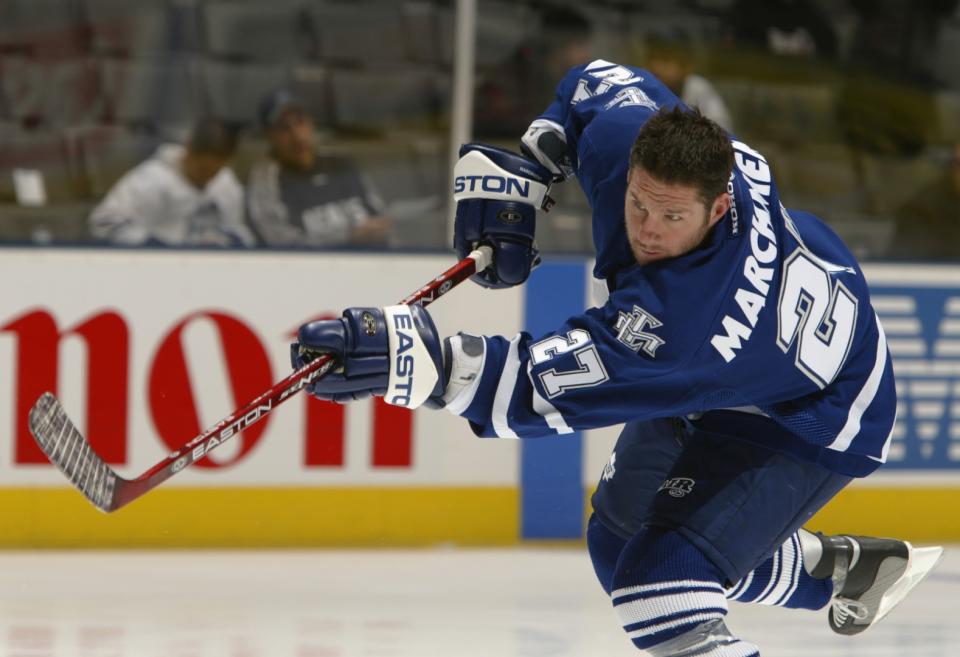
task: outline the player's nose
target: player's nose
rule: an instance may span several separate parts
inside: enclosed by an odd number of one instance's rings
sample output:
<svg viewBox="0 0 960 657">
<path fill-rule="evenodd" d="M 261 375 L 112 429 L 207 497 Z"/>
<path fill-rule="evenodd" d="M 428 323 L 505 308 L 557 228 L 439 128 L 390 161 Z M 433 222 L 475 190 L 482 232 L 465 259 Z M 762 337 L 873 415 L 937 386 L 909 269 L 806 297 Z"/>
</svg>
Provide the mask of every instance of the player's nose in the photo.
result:
<svg viewBox="0 0 960 657">
<path fill-rule="evenodd" d="M 641 237 L 650 238 L 658 237 L 660 233 L 658 221 L 655 218 L 648 216 L 641 220 L 638 225 Z"/>
</svg>

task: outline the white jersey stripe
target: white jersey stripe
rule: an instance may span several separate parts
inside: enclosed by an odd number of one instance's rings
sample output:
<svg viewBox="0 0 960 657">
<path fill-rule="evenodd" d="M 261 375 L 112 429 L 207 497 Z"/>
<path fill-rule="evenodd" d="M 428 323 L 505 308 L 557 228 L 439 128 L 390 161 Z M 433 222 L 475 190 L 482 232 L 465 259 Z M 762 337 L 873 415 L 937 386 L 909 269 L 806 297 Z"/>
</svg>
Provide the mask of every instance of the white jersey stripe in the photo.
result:
<svg viewBox="0 0 960 657">
<path fill-rule="evenodd" d="M 518 438 L 517 434 L 510 428 L 507 414 L 515 386 L 520 364 L 518 353 L 518 344 L 521 338 L 519 334 L 509 343 L 509 348 L 496 390 L 492 410 L 491 419 L 493 427 L 498 437 L 505 438 Z"/>
<path fill-rule="evenodd" d="M 863 387 L 849 410 L 846 423 L 832 443 L 826 447 L 838 451 L 846 451 L 860 431 L 862 416 L 873 400 L 876 394 L 883 376 L 887 355 L 887 345 L 884 332 L 878 318 L 875 313 L 875 319 L 878 331 L 877 348 L 874 366 Z"/>
</svg>

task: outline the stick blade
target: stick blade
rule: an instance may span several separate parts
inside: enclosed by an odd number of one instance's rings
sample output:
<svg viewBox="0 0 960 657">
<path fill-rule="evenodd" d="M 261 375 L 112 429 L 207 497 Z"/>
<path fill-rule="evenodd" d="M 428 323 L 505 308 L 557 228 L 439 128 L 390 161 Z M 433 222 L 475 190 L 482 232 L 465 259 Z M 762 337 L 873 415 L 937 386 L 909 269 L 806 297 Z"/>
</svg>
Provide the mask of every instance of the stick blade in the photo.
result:
<svg viewBox="0 0 960 657">
<path fill-rule="evenodd" d="M 58 467 L 76 488 L 101 511 L 109 512 L 117 508 L 115 492 L 121 479 L 112 470 L 92 449 L 88 442 L 71 421 L 54 395 L 48 392 L 40 396 L 29 413 L 29 428 L 40 448 L 51 462 Z"/>
</svg>

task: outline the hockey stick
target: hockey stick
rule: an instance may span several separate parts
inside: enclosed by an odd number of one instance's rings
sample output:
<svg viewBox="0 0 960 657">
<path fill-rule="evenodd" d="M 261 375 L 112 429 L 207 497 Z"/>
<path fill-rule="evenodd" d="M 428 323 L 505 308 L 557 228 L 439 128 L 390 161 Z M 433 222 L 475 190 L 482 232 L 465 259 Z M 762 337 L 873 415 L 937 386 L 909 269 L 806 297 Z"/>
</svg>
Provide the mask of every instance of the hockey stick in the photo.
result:
<svg viewBox="0 0 960 657">
<path fill-rule="evenodd" d="M 325 375 L 335 364 L 331 356 L 321 356 L 289 375 L 252 401 L 234 412 L 134 479 L 120 478 L 92 449 L 89 443 L 71 421 L 54 395 L 48 392 L 41 395 L 29 413 L 29 427 L 38 445 L 52 463 L 101 511 L 111 512 L 142 496 L 219 445 L 258 421 L 311 382 Z M 491 263 L 492 253 L 489 247 L 480 247 L 458 263 L 401 301 L 402 304 L 428 305 L 476 272 L 482 271 Z"/>
</svg>

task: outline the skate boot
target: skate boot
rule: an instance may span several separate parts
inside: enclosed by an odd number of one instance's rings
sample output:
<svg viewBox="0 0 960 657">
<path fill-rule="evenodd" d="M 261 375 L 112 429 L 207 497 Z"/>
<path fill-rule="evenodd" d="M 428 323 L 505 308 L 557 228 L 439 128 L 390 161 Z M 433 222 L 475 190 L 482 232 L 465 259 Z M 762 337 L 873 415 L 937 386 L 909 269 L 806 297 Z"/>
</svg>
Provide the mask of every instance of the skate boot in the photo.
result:
<svg viewBox="0 0 960 657">
<path fill-rule="evenodd" d="M 825 536 L 817 534 L 823 545 L 825 554 L 832 553 L 835 558 L 833 571 L 834 595 L 828 613 L 829 627 L 839 634 L 852 635 L 862 632 L 883 618 L 938 564 L 944 552 L 941 547 L 916 548 L 904 541 L 856 536 Z"/>
</svg>

